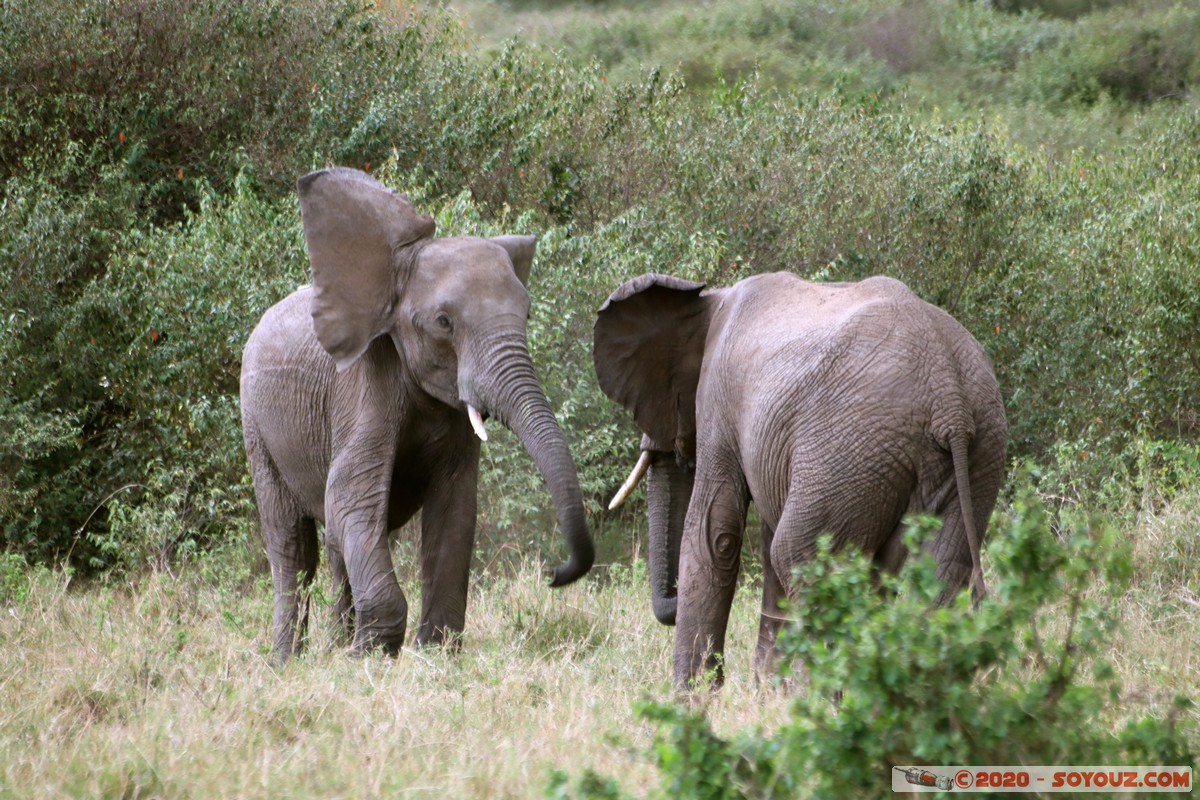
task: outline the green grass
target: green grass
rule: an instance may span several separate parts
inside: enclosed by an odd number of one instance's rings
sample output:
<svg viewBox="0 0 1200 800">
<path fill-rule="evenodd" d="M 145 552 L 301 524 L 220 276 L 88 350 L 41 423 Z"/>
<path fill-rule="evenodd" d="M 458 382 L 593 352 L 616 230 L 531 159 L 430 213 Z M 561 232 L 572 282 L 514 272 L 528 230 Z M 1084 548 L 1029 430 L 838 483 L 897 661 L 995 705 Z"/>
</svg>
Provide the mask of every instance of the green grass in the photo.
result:
<svg viewBox="0 0 1200 800">
<path fill-rule="evenodd" d="M 634 714 L 636 701 L 668 699 L 672 634 L 650 615 L 644 565 L 600 567 L 582 583 L 554 593 L 544 586 L 538 565 L 528 561 L 512 571 L 475 576 L 462 652 L 406 649 L 398 659 L 353 657 L 335 642 L 327 623 L 327 578 L 323 572 L 315 594 L 316 621 L 307 653 L 282 671 L 267 663 L 271 593 L 255 543 L 117 584 L 82 585 L 47 570 L 29 571 L 23 593 L 0 607 L 0 797 L 458 797 L 517 798 L 544 796 L 553 769 L 577 776 L 586 768 L 618 778 L 625 789 L 641 792 L 660 782 L 648 754 L 655 728 Z M 1135 578 L 1120 606 L 1124 627 L 1111 646 L 1111 658 L 1126 691 L 1112 709 L 1115 721 L 1137 713 L 1165 714 L 1174 695 L 1200 695 L 1200 629 L 1196 626 L 1195 563 L 1179 560 L 1200 520 L 1200 495 L 1191 494 L 1127 529 L 1135 541 Z M 730 630 L 728 684 L 704 706 L 715 732 L 724 737 L 755 729 L 769 734 L 786 719 L 788 695 L 755 687 L 751 663 L 759 607 L 755 582 L 746 580 L 736 597 Z M 411 604 L 419 599 L 415 577 L 407 563 L 400 571 Z"/>
</svg>

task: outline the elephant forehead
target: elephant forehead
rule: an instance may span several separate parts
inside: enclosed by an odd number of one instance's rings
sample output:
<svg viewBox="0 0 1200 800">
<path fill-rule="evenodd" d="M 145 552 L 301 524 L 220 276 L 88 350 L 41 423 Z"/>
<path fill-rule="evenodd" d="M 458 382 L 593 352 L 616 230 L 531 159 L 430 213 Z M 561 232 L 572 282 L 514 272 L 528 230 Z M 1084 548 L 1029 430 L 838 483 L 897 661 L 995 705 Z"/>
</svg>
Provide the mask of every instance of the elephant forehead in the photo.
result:
<svg viewBox="0 0 1200 800">
<path fill-rule="evenodd" d="M 420 252 L 418 269 L 410 286 L 423 301 L 482 311 L 527 313 L 529 305 L 528 293 L 517 277 L 507 253 L 502 247 L 487 240 L 464 237 L 433 241 Z"/>
<path fill-rule="evenodd" d="M 484 264 L 503 265 L 508 263 L 508 257 L 503 248 L 488 240 L 476 237 L 450 237 L 432 240 L 422 251 L 422 260 L 429 260 L 431 264 L 445 265 L 470 263 L 475 264 Z"/>
</svg>

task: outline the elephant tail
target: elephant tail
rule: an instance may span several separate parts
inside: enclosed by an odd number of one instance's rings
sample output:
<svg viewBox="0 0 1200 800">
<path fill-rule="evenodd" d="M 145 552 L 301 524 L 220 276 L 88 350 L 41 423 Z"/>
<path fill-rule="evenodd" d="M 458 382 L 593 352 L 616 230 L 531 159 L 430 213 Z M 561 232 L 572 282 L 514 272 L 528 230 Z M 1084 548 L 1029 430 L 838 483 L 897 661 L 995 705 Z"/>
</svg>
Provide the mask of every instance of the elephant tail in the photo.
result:
<svg viewBox="0 0 1200 800">
<path fill-rule="evenodd" d="M 981 537 L 976 525 L 971 489 L 968 451 L 969 447 L 969 438 L 961 433 L 951 436 L 950 447 L 963 522 L 972 561 L 972 568 L 970 582 L 974 604 L 978 605 L 986 596 L 986 588 L 983 577 L 981 558 Z"/>
</svg>

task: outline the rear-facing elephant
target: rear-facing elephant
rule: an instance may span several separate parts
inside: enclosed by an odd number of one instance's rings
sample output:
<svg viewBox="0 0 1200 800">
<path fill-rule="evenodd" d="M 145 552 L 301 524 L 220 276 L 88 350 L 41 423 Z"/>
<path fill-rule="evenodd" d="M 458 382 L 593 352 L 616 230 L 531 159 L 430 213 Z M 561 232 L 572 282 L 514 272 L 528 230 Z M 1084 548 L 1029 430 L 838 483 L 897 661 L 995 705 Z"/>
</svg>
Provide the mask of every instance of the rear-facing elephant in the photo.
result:
<svg viewBox="0 0 1200 800">
<path fill-rule="evenodd" d="M 620 286 L 599 310 L 594 330 L 594 362 L 602 391 L 629 410 L 642 432 L 642 458 L 614 503 L 620 502 L 647 468 L 653 610 L 661 623 L 675 624 L 674 681 L 684 689 L 700 674 L 715 674 L 719 684 L 727 623 L 739 567 L 748 502 L 754 500 L 762 520 L 763 598 L 756 663 L 769 668 L 781 617 L 778 603 L 789 591 L 793 569 L 814 554 L 820 534 L 831 533 L 836 547 L 857 546 L 885 570 L 897 571 L 907 556 L 902 534 L 906 514 L 930 513 L 942 517 L 943 527 L 929 546 L 936 559 L 946 602 L 969 581 L 976 599 L 984 594 L 979 548 L 1003 478 L 1007 425 L 995 377 L 981 345 L 947 313 L 923 301 L 897 280 L 879 276 L 851 284 L 810 283 L 786 272 L 751 277 L 729 288 L 703 291 L 705 285 L 650 273 Z"/>
<path fill-rule="evenodd" d="M 519 436 L 548 485 L 569 550 L 569 560 L 554 571 L 552 586 L 568 585 L 590 570 L 594 556 L 575 469 L 565 440 L 536 377 L 525 339 L 530 299 L 526 287 L 536 241 L 529 236 L 434 238 L 434 221 L 365 173 L 339 168 L 310 173 L 298 181 L 302 221 L 314 281 L 266 311 L 244 350 L 241 383 L 243 430 L 275 589 L 273 657 L 281 663 L 299 651 L 307 616 L 306 588 L 318 565 L 317 523 L 323 523 L 325 546 L 337 594 L 335 614 L 354 634 L 354 648 L 398 652 L 406 632 L 407 604 L 394 573 L 387 536 L 421 509 L 422 606 L 416 643 L 439 643 L 463 631 L 475 527 L 479 439 L 486 439 L 483 417 L 491 414 Z"/>
</svg>

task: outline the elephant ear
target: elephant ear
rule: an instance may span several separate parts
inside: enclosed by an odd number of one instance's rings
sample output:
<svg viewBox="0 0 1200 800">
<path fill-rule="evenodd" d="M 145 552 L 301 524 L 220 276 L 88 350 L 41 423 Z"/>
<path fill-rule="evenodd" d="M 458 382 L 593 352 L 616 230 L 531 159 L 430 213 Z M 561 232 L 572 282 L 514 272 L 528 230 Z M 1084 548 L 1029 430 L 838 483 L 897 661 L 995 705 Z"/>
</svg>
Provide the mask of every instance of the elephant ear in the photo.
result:
<svg viewBox="0 0 1200 800">
<path fill-rule="evenodd" d="M 399 258 L 404 247 L 433 236 L 436 227 L 432 218 L 417 212 L 404 195 L 393 192 L 363 172 L 342 167 L 309 173 L 296 183 L 315 290 L 312 306 L 313 327 L 320 344 L 334 359 L 340 372 L 360 357 L 372 340 L 392 328 L 391 312 L 397 302 Z"/>
<path fill-rule="evenodd" d="M 502 247 L 508 254 L 513 266 L 514 272 L 523 285 L 528 286 L 528 279 L 531 269 L 537 241 L 536 236 L 518 235 L 506 235 L 491 238 L 490 241 Z"/>
<path fill-rule="evenodd" d="M 697 387 L 710 316 L 708 304 L 701 294 L 705 284 L 657 274 L 646 274 L 622 284 L 599 309 L 594 327 L 594 361 L 599 384 L 607 396 L 630 411 L 642 431 L 661 448 L 672 447 L 678 455 L 693 461 L 695 457 L 695 407 Z"/>
</svg>

